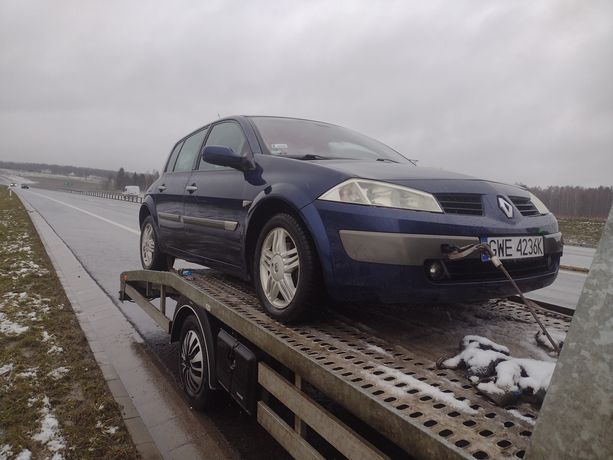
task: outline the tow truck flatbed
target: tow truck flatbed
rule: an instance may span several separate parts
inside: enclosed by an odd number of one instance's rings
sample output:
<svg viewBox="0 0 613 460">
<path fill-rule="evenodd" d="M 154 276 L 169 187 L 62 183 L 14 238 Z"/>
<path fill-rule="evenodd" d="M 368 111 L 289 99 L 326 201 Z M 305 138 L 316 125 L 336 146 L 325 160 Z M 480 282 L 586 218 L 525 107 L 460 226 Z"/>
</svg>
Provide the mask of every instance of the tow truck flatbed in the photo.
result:
<svg viewBox="0 0 613 460">
<path fill-rule="evenodd" d="M 392 452 L 369 440 L 368 430 L 361 429 L 364 424 L 411 457 L 451 459 L 460 458 L 523 458 L 539 411 L 528 404 L 506 409 L 497 406 L 477 391 L 459 371 L 436 369 L 435 359 L 446 353 L 453 353 L 462 336 L 476 332 L 497 331 L 505 338 L 505 345 L 531 357 L 546 357 L 547 353 L 537 348 L 530 339 L 538 328 L 522 305 L 510 300 L 499 300 L 461 306 L 417 306 L 411 307 L 351 304 L 325 311 L 317 321 L 295 326 L 281 324 L 266 314 L 249 286 L 234 279 L 208 270 L 194 271 L 190 280 L 176 273 L 138 270 L 121 273 L 121 300 L 133 300 L 170 334 L 176 327 L 166 313 L 166 298 L 184 297 L 206 314 L 266 356 L 258 363 L 257 382 L 264 392 L 280 401 L 294 414 L 293 427 L 268 405 L 266 396 L 257 397 L 257 420 L 294 456 L 300 458 L 318 458 L 318 453 L 305 439 L 305 423 L 347 458 L 386 458 Z M 306 382 L 360 421 L 358 428 L 340 420 L 305 394 Z M 537 315 L 548 326 L 566 333 L 572 316 L 539 308 Z M 290 370 L 295 380 L 288 380 L 279 367 Z M 157 298 L 161 298 L 159 308 L 150 302 Z"/>
</svg>

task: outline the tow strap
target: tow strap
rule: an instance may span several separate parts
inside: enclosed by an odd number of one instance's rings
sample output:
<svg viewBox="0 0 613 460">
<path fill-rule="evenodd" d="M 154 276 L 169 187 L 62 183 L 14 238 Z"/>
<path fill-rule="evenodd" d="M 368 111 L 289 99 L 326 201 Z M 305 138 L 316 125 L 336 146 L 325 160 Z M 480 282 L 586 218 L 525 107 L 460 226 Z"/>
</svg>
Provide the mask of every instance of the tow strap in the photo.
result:
<svg viewBox="0 0 613 460">
<path fill-rule="evenodd" d="M 444 244 L 441 248 L 448 260 L 453 261 L 461 260 L 476 252 L 487 255 L 494 266 L 503 272 L 505 276 L 512 285 L 521 299 L 525 307 L 531 314 L 541 329 L 548 339 L 556 353 L 559 355 L 560 351 L 558 344 L 549 333 L 544 325 L 537 316 L 535 309 L 538 305 L 525 297 L 517 285 L 504 266 L 501 260 L 493 252 L 489 245 L 484 243 L 478 243 L 465 246 L 459 248 L 455 246 Z"/>
</svg>

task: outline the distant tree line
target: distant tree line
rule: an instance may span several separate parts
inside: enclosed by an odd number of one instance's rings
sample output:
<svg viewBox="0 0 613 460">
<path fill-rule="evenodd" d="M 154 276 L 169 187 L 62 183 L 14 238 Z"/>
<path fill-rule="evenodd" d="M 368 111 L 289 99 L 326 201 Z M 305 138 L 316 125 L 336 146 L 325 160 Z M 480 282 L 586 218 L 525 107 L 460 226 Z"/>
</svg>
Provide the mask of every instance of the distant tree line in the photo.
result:
<svg viewBox="0 0 613 460">
<path fill-rule="evenodd" d="M 94 176 L 106 178 L 113 177 L 115 173 L 114 171 L 94 168 L 72 166 L 40 163 L 30 163 L 14 162 L 0 161 L 0 168 L 32 172 L 44 172 L 48 171 L 53 174 L 64 175 L 68 175 L 73 174 L 74 176 L 83 177 Z"/>
<path fill-rule="evenodd" d="M 547 207 L 555 214 L 559 216 L 570 217 L 586 217 L 607 218 L 611 209 L 613 202 L 613 187 L 606 187 L 602 186 L 595 188 L 588 188 L 576 186 L 550 186 L 545 188 L 537 187 L 528 187 L 528 189 L 544 202 Z"/>
<path fill-rule="evenodd" d="M 145 190 L 159 177 L 159 173 L 155 170 L 151 173 L 126 172 L 122 166 L 114 176 L 107 181 L 107 189 L 123 190 L 125 186 L 132 185 L 139 186 L 141 190 Z"/>
</svg>

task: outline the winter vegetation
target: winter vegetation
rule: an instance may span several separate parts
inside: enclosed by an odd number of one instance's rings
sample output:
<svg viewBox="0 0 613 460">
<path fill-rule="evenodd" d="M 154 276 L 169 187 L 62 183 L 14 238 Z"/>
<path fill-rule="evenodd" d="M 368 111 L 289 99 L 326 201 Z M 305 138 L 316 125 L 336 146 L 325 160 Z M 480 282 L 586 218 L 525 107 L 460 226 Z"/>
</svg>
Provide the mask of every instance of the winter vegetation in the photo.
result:
<svg viewBox="0 0 613 460">
<path fill-rule="evenodd" d="M 0 187 L 0 460 L 52 459 L 139 458 L 123 422 L 119 407 L 113 398 L 78 323 L 55 272 L 25 210 L 16 196 L 9 197 L 6 187 Z"/>
</svg>

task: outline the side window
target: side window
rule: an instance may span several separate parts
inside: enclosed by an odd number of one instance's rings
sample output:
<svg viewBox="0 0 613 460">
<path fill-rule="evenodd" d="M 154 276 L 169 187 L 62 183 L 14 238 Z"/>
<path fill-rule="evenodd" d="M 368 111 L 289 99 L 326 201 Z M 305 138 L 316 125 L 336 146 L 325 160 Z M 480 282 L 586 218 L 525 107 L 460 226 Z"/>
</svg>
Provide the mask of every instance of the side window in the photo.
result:
<svg viewBox="0 0 613 460">
<path fill-rule="evenodd" d="M 231 148 L 236 154 L 243 155 L 249 152 L 248 144 L 240 125 L 234 122 L 225 122 L 217 124 L 213 127 L 205 145 L 223 146 Z M 225 168 L 221 166 L 211 164 L 204 161 L 200 161 L 199 170 L 215 170 Z"/>
<path fill-rule="evenodd" d="M 167 162 L 166 166 L 164 170 L 165 172 L 172 171 L 178 154 L 181 149 L 183 142 L 179 142 L 174 148 L 171 153 Z"/>
<path fill-rule="evenodd" d="M 180 152 L 174 167 L 174 172 L 187 171 L 191 171 L 194 165 L 195 160 L 200 151 L 206 132 L 206 128 L 196 133 L 186 139 Z"/>
</svg>

